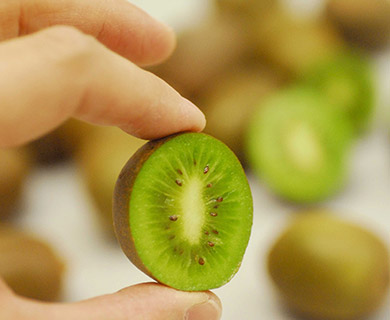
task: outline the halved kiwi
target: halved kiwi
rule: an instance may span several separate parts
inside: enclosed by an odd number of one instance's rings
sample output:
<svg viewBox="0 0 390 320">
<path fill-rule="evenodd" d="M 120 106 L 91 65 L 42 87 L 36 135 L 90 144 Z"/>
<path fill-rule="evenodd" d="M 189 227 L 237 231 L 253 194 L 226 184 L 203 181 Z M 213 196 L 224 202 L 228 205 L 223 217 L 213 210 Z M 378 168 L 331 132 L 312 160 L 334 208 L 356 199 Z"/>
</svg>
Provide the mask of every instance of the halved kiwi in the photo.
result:
<svg viewBox="0 0 390 320">
<path fill-rule="evenodd" d="M 59 299 L 62 288 L 64 265 L 62 261 L 50 246 L 44 242 L 22 231 L 16 230 L 4 224 L 0 224 L 0 275 L 14 292 L 22 296 L 45 301 L 54 301 Z"/>
<path fill-rule="evenodd" d="M 315 210 L 310 212 L 304 212 L 286 228 L 273 245 L 268 257 L 268 266 L 269 272 L 285 303 L 298 313 L 302 313 L 310 319 L 324 319 L 333 320 L 362 319 L 374 311 L 382 304 L 389 287 L 390 266 L 389 261 L 389 253 L 384 243 L 371 232 L 351 223 L 338 219 L 325 210 Z"/>
<path fill-rule="evenodd" d="M 305 87 L 295 87 L 282 90 L 269 97 L 259 108 L 253 117 L 248 133 L 247 150 L 250 163 L 256 174 L 258 174 L 275 193 L 284 198 L 295 202 L 306 203 L 322 200 L 340 188 L 344 181 L 346 170 L 346 162 L 349 148 L 353 136 L 350 122 L 340 111 L 329 106 L 327 101 L 315 90 Z"/>
<path fill-rule="evenodd" d="M 320 91 L 321 95 L 329 100 L 334 107 L 339 108 L 349 117 L 357 130 L 360 131 L 365 128 L 368 124 L 372 114 L 374 105 L 374 78 L 373 71 L 367 59 L 355 52 L 345 52 L 322 62 L 311 70 L 305 77 L 306 84 L 312 86 Z"/>
<path fill-rule="evenodd" d="M 146 143 L 129 161 L 123 169 L 118 179 L 114 195 L 114 225 L 118 239 L 126 255 L 139 269 L 163 284 L 185 291 L 197 291 L 220 287 L 229 281 L 239 269 L 250 235 L 253 208 L 251 192 L 244 172 L 238 160 L 229 148 L 217 139 L 202 133 L 182 133 Z"/>
</svg>

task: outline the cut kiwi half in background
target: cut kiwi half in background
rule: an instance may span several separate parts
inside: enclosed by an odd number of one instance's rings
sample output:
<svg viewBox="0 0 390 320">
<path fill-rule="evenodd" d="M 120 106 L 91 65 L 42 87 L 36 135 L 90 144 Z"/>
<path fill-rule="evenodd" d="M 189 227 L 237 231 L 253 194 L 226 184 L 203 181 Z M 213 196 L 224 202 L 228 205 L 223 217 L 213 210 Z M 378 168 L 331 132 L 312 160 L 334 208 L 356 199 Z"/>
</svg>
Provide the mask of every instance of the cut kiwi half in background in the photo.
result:
<svg viewBox="0 0 390 320">
<path fill-rule="evenodd" d="M 371 232 L 351 223 L 341 220 L 324 210 L 315 210 L 308 212 L 301 212 L 299 217 L 289 225 L 276 241 L 269 252 L 268 261 L 268 270 L 285 303 L 297 312 L 306 316 L 310 319 L 340 320 L 355 319 L 361 319 L 373 312 L 382 304 L 389 287 L 390 266 L 389 261 L 389 253 L 384 243 Z"/>
<path fill-rule="evenodd" d="M 114 196 L 114 226 L 119 241 L 126 255 L 138 268 L 159 282 L 174 288 L 187 291 L 199 291 L 220 287 L 229 281 L 239 269 L 250 236 L 253 209 L 251 192 L 244 172 L 237 158 L 229 148 L 217 139 L 202 133 L 184 133 L 149 142 L 136 152 L 123 169 L 117 181 Z"/>
<path fill-rule="evenodd" d="M 97 207 L 98 216 L 104 230 L 110 235 L 114 235 L 113 229 L 112 210 L 112 201 L 115 184 L 120 171 L 127 161 L 130 155 L 134 153 L 143 145 L 145 141 L 129 135 L 118 128 L 110 127 L 97 127 L 82 141 L 80 149 L 76 155 L 76 161 L 80 169 L 82 178 L 91 196 L 92 200 Z"/>
<path fill-rule="evenodd" d="M 329 18 L 338 26 L 339 26 L 345 36 L 354 43 L 367 48 L 380 48 L 389 43 L 390 37 L 390 1 L 386 0 L 327 0 L 326 11 Z"/>
<path fill-rule="evenodd" d="M 0 218 L 3 219 L 10 216 L 15 211 L 21 196 L 25 180 L 31 168 L 31 155 L 27 149 L 23 148 L 16 149 L 0 149 Z"/>
<path fill-rule="evenodd" d="M 308 203 L 322 200 L 336 191 L 343 185 L 347 171 L 346 167 L 349 148 L 353 137 L 351 124 L 345 116 L 339 110 L 329 107 L 329 102 L 325 99 L 315 90 L 303 86 L 284 89 L 267 98 L 254 115 L 248 131 L 247 142 L 247 151 L 251 167 L 263 180 L 271 190 L 284 199 L 299 203 Z"/>
<path fill-rule="evenodd" d="M 371 118 L 373 112 L 375 100 L 374 77 L 374 73 L 368 60 L 361 55 L 355 52 L 345 52 L 322 62 L 311 70 L 305 77 L 305 83 L 319 90 L 321 95 L 327 99 L 331 105 L 345 112 L 348 117 L 352 122 L 357 131 L 360 131 L 367 127 Z"/>
<path fill-rule="evenodd" d="M 63 262 L 55 251 L 46 243 L 22 231 L 16 230 L 5 224 L 0 224 L 0 276 L 16 294 L 26 297 L 46 301 L 55 301 L 60 298 L 63 282 L 64 270 L 64 266 Z"/>
</svg>

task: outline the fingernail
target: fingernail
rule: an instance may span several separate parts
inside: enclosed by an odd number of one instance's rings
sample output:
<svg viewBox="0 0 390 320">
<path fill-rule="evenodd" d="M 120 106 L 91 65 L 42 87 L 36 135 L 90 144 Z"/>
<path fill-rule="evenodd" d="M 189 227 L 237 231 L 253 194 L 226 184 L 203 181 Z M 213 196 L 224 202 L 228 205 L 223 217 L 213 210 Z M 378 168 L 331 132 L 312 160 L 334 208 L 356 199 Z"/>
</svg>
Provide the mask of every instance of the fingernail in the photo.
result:
<svg viewBox="0 0 390 320">
<path fill-rule="evenodd" d="M 183 98 L 182 111 L 189 119 L 190 121 L 194 123 L 194 128 L 198 131 L 202 131 L 206 125 L 206 121 L 205 116 L 201 110 L 194 104 L 192 102 L 185 98 Z"/>
<path fill-rule="evenodd" d="M 220 319 L 221 313 L 221 309 L 219 305 L 213 299 L 209 298 L 206 302 L 199 304 L 194 305 L 188 309 L 186 313 L 185 320 L 216 320 Z"/>
</svg>

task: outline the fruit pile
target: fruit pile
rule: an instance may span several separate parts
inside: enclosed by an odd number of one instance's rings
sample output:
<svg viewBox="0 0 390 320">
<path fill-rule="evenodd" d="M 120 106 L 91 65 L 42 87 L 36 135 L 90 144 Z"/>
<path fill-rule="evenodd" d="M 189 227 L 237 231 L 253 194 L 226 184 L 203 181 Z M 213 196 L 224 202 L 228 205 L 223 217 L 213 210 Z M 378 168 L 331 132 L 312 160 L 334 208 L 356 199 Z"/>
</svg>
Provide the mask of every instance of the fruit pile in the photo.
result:
<svg viewBox="0 0 390 320">
<path fill-rule="evenodd" d="M 327 0 L 324 12 L 314 18 L 294 15 L 277 0 L 214 0 L 215 10 L 200 25 L 180 33 L 176 50 L 168 61 L 150 69 L 199 106 L 207 117 L 206 134 L 185 133 L 149 142 L 142 147 L 144 141 L 132 137 L 115 128 L 96 127 L 72 120 L 49 135 L 20 150 L 0 150 L 0 219 L 11 221 L 20 198 L 24 181 L 34 163 L 49 164 L 65 159 L 73 158 L 109 238 L 114 234 L 113 225 L 123 251 L 138 268 L 161 283 L 183 290 L 205 290 L 221 286 L 229 281 L 239 269 L 251 233 L 253 205 L 251 192 L 238 157 L 246 170 L 254 173 L 272 195 L 295 205 L 316 205 L 342 191 L 348 181 L 348 171 L 352 147 L 369 128 L 375 109 L 375 88 L 368 50 L 377 50 L 386 45 L 390 35 L 390 3 L 385 0 Z M 374 234 L 350 223 L 342 221 L 323 208 L 301 213 L 281 235 L 269 251 L 268 260 L 269 273 L 284 303 L 295 312 L 311 319 L 358 319 L 371 313 L 379 307 L 388 291 L 390 271 L 388 249 Z M 46 300 L 56 299 L 61 286 L 63 263 L 47 245 L 4 226 L 0 228 L 0 248 L 3 257 L 11 257 L 15 268 L 10 269 L 0 260 L 0 274 L 20 294 Z M 33 248 L 25 252 L 14 250 L 10 242 Z M 42 281 L 35 283 L 39 273 L 49 275 Z M 33 261 L 46 262 L 37 265 Z"/>
</svg>

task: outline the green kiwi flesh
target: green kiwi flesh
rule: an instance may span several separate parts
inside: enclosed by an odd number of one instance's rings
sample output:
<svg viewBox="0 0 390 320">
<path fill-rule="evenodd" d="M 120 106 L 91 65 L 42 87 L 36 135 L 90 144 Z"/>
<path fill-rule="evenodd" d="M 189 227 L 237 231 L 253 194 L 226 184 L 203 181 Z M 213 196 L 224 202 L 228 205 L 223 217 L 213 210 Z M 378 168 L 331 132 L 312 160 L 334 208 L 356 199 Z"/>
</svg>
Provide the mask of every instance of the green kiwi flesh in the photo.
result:
<svg viewBox="0 0 390 320">
<path fill-rule="evenodd" d="M 325 211 L 318 210 L 304 213 L 288 226 L 271 248 L 268 257 L 268 270 L 282 297 L 288 306 L 311 319 L 325 319 L 334 320 L 361 319 L 373 312 L 380 306 L 386 295 L 389 285 L 389 253 L 382 241 L 369 231 L 358 226 L 338 219 Z"/>
<path fill-rule="evenodd" d="M 202 133 L 184 133 L 149 142 L 136 152 L 123 169 L 118 179 L 114 194 L 114 226 L 119 241 L 126 255 L 138 268 L 159 282 L 174 288 L 186 291 L 199 291 L 220 287 L 229 281 L 238 270 L 248 243 L 251 229 L 253 208 L 251 192 L 244 172 L 238 160 L 230 149 L 217 139 Z"/>
<path fill-rule="evenodd" d="M 321 97 L 316 91 L 305 87 L 294 87 L 282 90 L 269 97 L 258 109 L 254 115 L 248 132 L 247 143 L 248 157 L 254 171 L 276 194 L 288 200 L 299 203 L 308 203 L 322 200 L 337 190 L 342 186 L 345 176 L 348 151 L 353 137 L 351 124 L 339 110 L 329 107 L 328 102 Z"/>
<path fill-rule="evenodd" d="M 322 95 L 327 98 L 332 105 L 341 109 L 351 120 L 357 131 L 360 131 L 367 127 L 373 111 L 374 103 L 374 79 L 372 70 L 367 60 L 362 56 L 355 53 L 344 53 L 323 62 L 308 73 L 306 77 L 306 83 L 319 90 Z"/>
<path fill-rule="evenodd" d="M 49 245 L 42 241 L 21 231 L 12 228 L 4 224 L 0 224 L 0 276 L 15 293 L 22 296 L 45 301 L 55 301 L 59 299 L 62 289 L 64 265 L 62 261 Z"/>
</svg>

